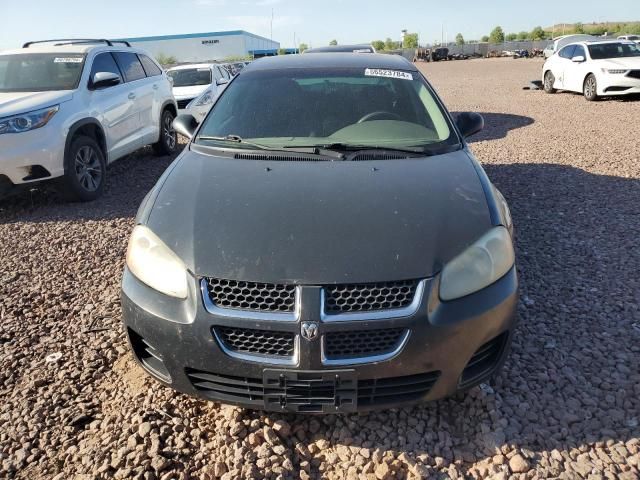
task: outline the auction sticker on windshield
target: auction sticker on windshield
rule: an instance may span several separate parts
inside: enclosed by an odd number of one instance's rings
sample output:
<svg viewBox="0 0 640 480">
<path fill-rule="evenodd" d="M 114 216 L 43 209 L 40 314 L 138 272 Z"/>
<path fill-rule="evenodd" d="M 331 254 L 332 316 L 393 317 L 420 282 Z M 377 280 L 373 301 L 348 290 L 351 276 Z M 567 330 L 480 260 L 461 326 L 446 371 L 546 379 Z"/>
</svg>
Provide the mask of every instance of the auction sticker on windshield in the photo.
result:
<svg viewBox="0 0 640 480">
<path fill-rule="evenodd" d="M 378 69 L 367 68 L 365 71 L 365 76 L 383 77 L 388 78 L 393 78 L 413 81 L 413 75 L 410 73 L 401 71 Z"/>
<path fill-rule="evenodd" d="M 54 63 L 82 63 L 83 59 L 82 57 L 66 57 L 62 58 L 58 57 L 54 59 Z"/>
</svg>

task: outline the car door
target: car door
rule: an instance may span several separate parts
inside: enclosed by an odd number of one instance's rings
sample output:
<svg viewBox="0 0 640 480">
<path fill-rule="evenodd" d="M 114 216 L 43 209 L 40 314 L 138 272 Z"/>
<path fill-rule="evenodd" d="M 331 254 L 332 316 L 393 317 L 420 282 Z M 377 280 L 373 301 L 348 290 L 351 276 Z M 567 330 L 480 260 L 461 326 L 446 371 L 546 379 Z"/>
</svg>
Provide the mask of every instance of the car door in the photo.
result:
<svg viewBox="0 0 640 480">
<path fill-rule="evenodd" d="M 130 96 L 130 90 L 111 52 L 101 52 L 94 57 L 90 74 L 88 88 L 90 111 L 94 117 L 98 119 L 102 125 L 105 133 L 109 161 L 112 161 L 140 147 L 138 142 L 139 118 L 134 101 Z M 116 74 L 120 79 L 120 84 L 101 88 L 93 88 L 92 80 L 97 72 L 106 72 Z"/>
<path fill-rule="evenodd" d="M 575 45 L 568 45 L 560 50 L 558 54 L 558 58 L 556 65 L 557 72 L 553 71 L 556 78 L 556 87 L 562 89 L 568 89 L 567 83 L 565 79 L 567 75 L 571 75 L 571 70 L 574 66 L 572 61 L 573 53 L 575 49 Z"/>
<path fill-rule="evenodd" d="M 162 75 L 162 70 L 153 60 L 146 55 L 138 53 L 138 57 L 144 69 L 146 76 L 150 80 L 153 93 L 152 106 L 150 114 L 151 115 L 149 129 L 143 128 L 146 132 L 144 138 L 144 143 L 147 144 L 155 143 L 159 138 L 160 132 L 160 118 L 164 101 L 173 96 L 170 85 L 165 80 Z M 141 115 L 141 120 L 144 118 Z"/>
<path fill-rule="evenodd" d="M 565 75 L 566 89 L 577 92 L 582 92 L 584 80 L 589 71 L 590 67 L 586 50 L 583 45 L 575 45 L 571 60 L 572 64 L 570 68 L 567 68 L 567 74 Z M 573 59 L 577 59 L 577 57 L 582 57 L 584 61 L 573 61 Z"/>
<path fill-rule="evenodd" d="M 138 128 L 136 134 L 139 140 L 137 149 L 145 144 L 145 137 L 157 132 L 159 122 L 153 118 L 152 111 L 153 107 L 154 91 L 152 87 L 153 79 L 147 77 L 143 67 L 136 53 L 127 51 L 114 52 L 114 56 L 124 76 L 129 89 L 129 98 L 133 100 L 135 110 L 138 116 Z"/>
</svg>

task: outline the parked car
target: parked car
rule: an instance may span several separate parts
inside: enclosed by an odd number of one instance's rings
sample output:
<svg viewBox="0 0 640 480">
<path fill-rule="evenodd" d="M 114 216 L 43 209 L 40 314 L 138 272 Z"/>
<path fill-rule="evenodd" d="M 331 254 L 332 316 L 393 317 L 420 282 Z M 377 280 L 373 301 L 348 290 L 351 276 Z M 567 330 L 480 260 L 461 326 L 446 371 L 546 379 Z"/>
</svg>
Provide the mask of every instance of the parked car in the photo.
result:
<svg viewBox="0 0 640 480">
<path fill-rule="evenodd" d="M 185 107 L 184 112 L 186 114 L 192 115 L 198 123 L 203 120 L 211 107 L 228 84 L 228 83 L 218 86 L 211 86 L 200 95 L 193 100 Z"/>
<path fill-rule="evenodd" d="M 583 34 L 571 34 L 569 35 L 565 35 L 554 38 L 552 43 L 546 47 L 543 51 L 544 57 L 547 58 L 551 57 L 553 54 L 557 52 L 565 46 L 571 44 L 578 42 L 585 41 L 595 41 L 599 38 L 591 35 Z"/>
<path fill-rule="evenodd" d="M 0 52 L 0 191 L 6 193 L 21 185 L 56 179 L 60 189 L 70 200 L 93 201 L 103 193 L 108 164 L 148 144 L 152 144 L 156 153 L 162 155 L 173 153 L 176 147 L 176 136 L 172 126 L 177 109 L 169 80 L 158 64 L 143 50 L 130 47 L 128 43 L 105 40 L 53 40 L 27 43 L 22 49 Z"/>
<path fill-rule="evenodd" d="M 364 44 L 358 45 L 334 45 L 314 48 L 308 49 L 303 52 L 304 54 L 315 53 L 376 53 L 375 49 L 372 45 Z"/>
<path fill-rule="evenodd" d="M 640 35 L 622 35 L 617 38 L 619 40 L 621 40 L 632 41 L 638 44 L 640 44 Z"/>
<path fill-rule="evenodd" d="M 434 61 L 449 60 L 449 49 L 445 47 L 439 47 L 432 49 L 431 56 L 431 60 Z"/>
<path fill-rule="evenodd" d="M 581 42 L 566 46 L 546 61 L 543 67 L 542 76 L 545 91 L 552 94 L 557 90 L 573 91 L 582 93 L 587 100 L 593 101 L 602 96 L 626 95 L 634 93 L 640 93 L 640 46 L 631 41 L 603 41 Z"/>
<path fill-rule="evenodd" d="M 482 116 L 464 112 L 453 119 L 421 72 L 402 56 L 343 54 L 291 55 L 261 59 L 243 70 L 224 91 L 199 126 L 191 115 L 180 116 L 173 125 L 192 140 L 141 204 L 130 241 L 122 283 L 122 317 L 134 357 L 151 376 L 174 389 L 210 400 L 260 409 L 306 413 L 337 413 L 393 407 L 444 397 L 490 379 L 502 367 L 514 330 L 518 294 L 511 216 L 506 202 L 470 151 L 465 139 L 483 128 Z"/>
<path fill-rule="evenodd" d="M 173 80 L 173 93 L 176 99 L 179 110 L 179 113 L 183 113 L 188 104 L 198 97 L 206 90 L 225 85 L 232 77 L 226 69 L 217 64 L 188 64 L 174 67 L 168 70 L 167 75 Z"/>
</svg>

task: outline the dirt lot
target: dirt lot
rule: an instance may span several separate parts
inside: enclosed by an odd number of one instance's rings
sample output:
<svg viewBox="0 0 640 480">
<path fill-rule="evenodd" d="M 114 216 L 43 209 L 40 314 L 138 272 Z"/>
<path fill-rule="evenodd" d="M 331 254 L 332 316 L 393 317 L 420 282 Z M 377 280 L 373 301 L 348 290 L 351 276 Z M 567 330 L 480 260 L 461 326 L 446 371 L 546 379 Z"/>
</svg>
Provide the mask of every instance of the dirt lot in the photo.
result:
<svg viewBox="0 0 640 480">
<path fill-rule="evenodd" d="M 240 410 L 191 399 L 155 384 L 133 363 L 120 328 L 119 283 L 127 239 L 138 204 L 171 160 L 140 154 L 119 162 L 111 171 L 107 196 L 92 204 L 62 204 L 50 192 L 29 192 L 0 204 L 0 478 L 122 478 L 150 479 L 235 478 L 543 478 L 636 479 L 640 477 L 640 255 L 640 206 L 639 100 L 590 103 L 574 93 L 550 95 L 520 89 L 527 81 L 538 77 L 541 60 L 496 59 L 426 64 L 423 68 L 452 111 L 470 110 L 484 113 L 487 126 L 471 146 L 511 205 L 518 236 L 517 251 L 522 289 L 520 323 L 510 359 L 494 385 L 476 388 L 463 400 L 448 400 L 404 410 L 349 417 L 295 417 Z M 62 358 L 47 362 L 47 356 L 58 351 Z"/>
</svg>

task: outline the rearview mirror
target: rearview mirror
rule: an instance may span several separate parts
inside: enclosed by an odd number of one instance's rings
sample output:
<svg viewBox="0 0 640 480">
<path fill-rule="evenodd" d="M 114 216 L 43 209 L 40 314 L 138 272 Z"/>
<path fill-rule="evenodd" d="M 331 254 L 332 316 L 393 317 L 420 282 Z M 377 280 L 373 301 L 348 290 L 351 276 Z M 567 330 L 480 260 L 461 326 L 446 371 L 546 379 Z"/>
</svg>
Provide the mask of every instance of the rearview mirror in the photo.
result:
<svg viewBox="0 0 640 480">
<path fill-rule="evenodd" d="M 230 81 L 229 80 L 224 78 L 219 78 L 221 79 L 217 79 L 216 84 L 216 85 L 221 86 L 226 84 Z"/>
<path fill-rule="evenodd" d="M 585 61 L 585 57 L 581 55 L 576 56 L 572 57 L 572 62 L 580 63 Z"/>
<path fill-rule="evenodd" d="M 188 114 L 182 114 L 177 116 L 173 122 L 173 127 L 176 132 L 190 139 L 192 139 L 195 132 L 198 126 L 198 122 L 196 120 L 192 115 Z"/>
<path fill-rule="evenodd" d="M 456 124 L 460 132 L 465 139 L 479 132 L 483 129 L 484 125 L 484 121 L 483 116 L 479 114 L 474 112 L 463 112 L 457 115 Z"/>
<path fill-rule="evenodd" d="M 112 72 L 97 72 L 93 77 L 91 83 L 91 89 L 98 89 L 105 88 L 117 85 L 121 83 L 120 76 Z"/>
</svg>

